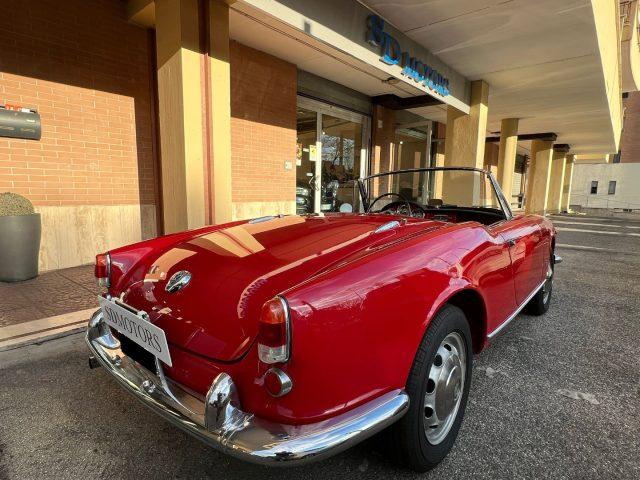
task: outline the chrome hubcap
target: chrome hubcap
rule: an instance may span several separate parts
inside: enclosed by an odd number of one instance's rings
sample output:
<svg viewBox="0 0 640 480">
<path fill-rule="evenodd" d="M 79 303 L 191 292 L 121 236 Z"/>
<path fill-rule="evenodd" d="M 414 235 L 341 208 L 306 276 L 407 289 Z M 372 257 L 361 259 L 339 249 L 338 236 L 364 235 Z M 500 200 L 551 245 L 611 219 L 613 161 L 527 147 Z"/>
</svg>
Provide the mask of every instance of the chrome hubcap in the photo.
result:
<svg viewBox="0 0 640 480">
<path fill-rule="evenodd" d="M 459 333 L 452 332 L 443 340 L 438 349 L 429 370 L 427 386 L 424 401 L 424 425 L 425 433 L 429 442 L 434 445 L 442 442 L 449 432 L 456 418 L 462 398 L 466 373 L 466 349 L 464 341 Z"/>
</svg>

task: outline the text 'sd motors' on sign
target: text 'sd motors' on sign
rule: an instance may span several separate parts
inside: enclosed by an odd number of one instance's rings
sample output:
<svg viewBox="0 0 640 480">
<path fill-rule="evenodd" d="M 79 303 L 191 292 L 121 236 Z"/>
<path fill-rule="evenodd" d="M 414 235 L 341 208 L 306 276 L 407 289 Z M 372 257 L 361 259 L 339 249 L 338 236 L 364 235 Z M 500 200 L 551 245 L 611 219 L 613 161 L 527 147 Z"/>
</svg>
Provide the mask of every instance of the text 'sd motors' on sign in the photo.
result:
<svg viewBox="0 0 640 480">
<path fill-rule="evenodd" d="M 381 61 L 389 65 L 399 65 L 402 69 L 402 74 L 427 87 L 443 96 L 449 95 L 449 79 L 445 77 L 436 70 L 421 60 L 412 56 L 406 51 L 402 51 L 399 42 L 384 30 L 385 20 L 376 15 L 370 15 L 367 20 L 368 26 L 366 41 L 372 45 L 381 48 Z"/>
</svg>

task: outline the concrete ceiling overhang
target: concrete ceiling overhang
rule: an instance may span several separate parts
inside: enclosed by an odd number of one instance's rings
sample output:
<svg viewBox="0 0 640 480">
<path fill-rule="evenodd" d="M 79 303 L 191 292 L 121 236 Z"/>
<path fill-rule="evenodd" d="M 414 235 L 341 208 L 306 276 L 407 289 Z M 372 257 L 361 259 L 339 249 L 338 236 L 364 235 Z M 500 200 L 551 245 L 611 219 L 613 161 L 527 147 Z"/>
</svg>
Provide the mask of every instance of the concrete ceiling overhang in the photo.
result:
<svg viewBox="0 0 640 480">
<path fill-rule="evenodd" d="M 560 143 L 571 144 L 573 153 L 598 153 L 615 151 L 617 140 L 608 94 L 592 0 L 431 0 L 361 0 L 368 6 L 390 22 L 397 28 L 470 80 L 485 80 L 490 86 L 488 132 L 499 132 L 501 118 L 520 118 L 519 130 L 523 133 L 556 132 Z M 441 106 L 413 109 L 415 113 L 440 121 L 446 121 L 446 110 Z"/>
<path fill-rule="evenodd" d="M 490 85 L 488 135 L 499 133 L 501 118 L 520 118 L 519 131 L 525 134 L 556 131 L 559 143 L 571 144 L 573 153 L 585 154 L 615 152 L 617 141 L 601 56 L 592 0 L 386 0 L 359 0 L 468 80 L 484 80 Z M 406 83 L 387 83 L 388 74 L 375 65 L 360 60 L 281 22 L 243 1 L 230 2 L 230 36 L 237 41 L 295 64 L 300 68 L 371 96 L 390 94 L 405 97 L 424 95 L 425 92 Z M 128 0 L 128 12 L 132 21 L 152 28 L 154 22 L 154 2 L 150 0 Z M 438 105 L 409 109 L 414 113 L 432 120 L 446 122 L 446 105 Z"/>
<path fill-rule="evenodd" d="M 372 97 L 391 95 L 404 98 L 426 95 L 424 91 L 409 82 L 398 79 L 389 82 L 390 74 L 381 69 L 384 64 L 378 60 L 374 62 L 367 62 L 347 51 L 342 51 L 331 44 L 320 40 L 313 34 L 313 30 L 319 28 L 326 29 L 321 23 L 307 19 L 309 32 L 301 31 L 264 10 L 250 4 L 262 2 L 226 0 L 230 4 L 229 17 L 229 30 L 230 38 L 248 46 L 294 64 L 300 69 L 335 82 Z M 155 28 L 155 0 L 126 0 L 127 17 L 132 23 L 149 28 Z M 465 102 L 457 102 L 456 107 L 468 113 L 469 107 Z M 269 2 L 273 8 L 279 2 Z"/>
</svg>

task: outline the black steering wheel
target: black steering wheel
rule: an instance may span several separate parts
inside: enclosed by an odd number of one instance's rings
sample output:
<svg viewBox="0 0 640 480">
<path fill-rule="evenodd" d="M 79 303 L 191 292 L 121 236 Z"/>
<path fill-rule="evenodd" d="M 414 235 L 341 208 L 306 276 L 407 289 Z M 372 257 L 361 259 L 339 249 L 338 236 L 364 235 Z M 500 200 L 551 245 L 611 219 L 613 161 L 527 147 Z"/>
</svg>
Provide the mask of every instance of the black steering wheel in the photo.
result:
<svg viewBox="0 0 640 480">
<path fill-rule="evenodd" d="M 412 216 L 412 213 L 411 202 L 406 199 L 405 197 L 398 193 L 392 192 L 388 192 L 390 193 L 385 193 L 377 197 L 373 200 L 369 206 L 369 207 L 368 211 L 371 212 L 372 210 L 373 205 L 379 200 L 385 197 L 390 196 L 397 196 L 407 207 L 409 212 L 409 216 Z M 385 206 L 384 208 L 379 211 L 384 211 Z"/>
</svg>

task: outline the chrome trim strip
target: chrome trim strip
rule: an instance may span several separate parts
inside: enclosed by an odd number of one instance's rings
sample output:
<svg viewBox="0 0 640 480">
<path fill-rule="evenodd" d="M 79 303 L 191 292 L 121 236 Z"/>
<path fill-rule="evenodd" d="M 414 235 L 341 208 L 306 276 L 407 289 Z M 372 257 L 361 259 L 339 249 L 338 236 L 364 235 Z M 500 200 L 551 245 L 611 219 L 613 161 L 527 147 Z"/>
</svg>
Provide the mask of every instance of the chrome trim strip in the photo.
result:
<svg viewBox="0 0 640 480">
<path fill-rule="evenodd" d="M 87 331 L 86 340 L 92 354 L 123 388 L 152 410 L 181 429 L 222 452 L 252 463 L 281 466 L 302 464 L 328 457 L 347 449 L 390 425 L 402 417 L 408 409 L 409 397 L 402 389 L 393 390 L 347 412 L 317 423 L 296 426 L 272 422 L 242 411 L 234 393 L 235 387 L 232 380 L 227 374 L 221 373 L 214 381 L 206 402 L 179 387 L 172 388 L 169 379 L 162 379 L 128 357 L 118 348 L 106 348 L 97 341 L 100 332 L 98 318 L 94 318 Z"/>
<path fill-rule="evenodd" d="M 546 279 L 541 282 L 542 283 L 533 290 L 533 291 L 521 304 L 515 311 L 512 315 L 507 318 L 503 323 L 492 332 L 488 334 L 488 338 L 491 339 L 495 337 L 499 333 L 515 318 L 539 290 L 543 287 Z"/>
<path fill-rule="evenodd" d="M 288 362 L 291 358 L 292 351 L 291 348 L 291 326 L 290 311 L 288 303 L 284 297 L 279 294 L 277 297 L 281 303 L 285 312 L 286 333 L 287 351 L 287 358 L 283 361 Z"/>
<path fill-rule="evenodd" d="M 511 209 L 510 205 L 503 192 L 499 184 L 489 169 L 488 171 L 487 169 L 486 174 L 488 177 L 500 204 L 504 214 L 505 214 L 505 219 L 509 220 L 513 218 L 513 213 Z"/>
<path fill-rule="evenodd" d="M 381 225 L 374 230 L 375 234 L 387 231 L 393 229 L 397 228 L 400 226 L 400 222 L 396 220 L 393 220 Z"/>
<path fill-rule="evenodd" d="M 278 218 L 283 218 L 284 216 L 283 214 L 279 214 L 277 215 L 271 215 L 259 217 L 252 219 L 251 219 L 246 223 L 252 224 L 259 223 L 272 220 Z"/>
</svg>

